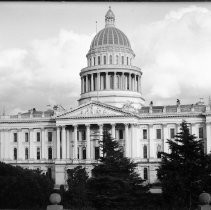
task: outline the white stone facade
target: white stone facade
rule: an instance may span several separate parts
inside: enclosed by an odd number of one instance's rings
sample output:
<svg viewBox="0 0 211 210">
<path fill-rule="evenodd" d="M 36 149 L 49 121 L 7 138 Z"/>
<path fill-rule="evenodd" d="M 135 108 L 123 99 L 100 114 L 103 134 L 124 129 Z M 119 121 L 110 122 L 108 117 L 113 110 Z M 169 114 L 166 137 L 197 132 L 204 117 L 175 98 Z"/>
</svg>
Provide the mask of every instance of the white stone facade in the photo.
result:
<svg viewBox="0 0 211 210">
<path fill-rule="evenodd" d="M 100 155 L 98 140 L 102 138 L 103 129 L 109 130 L 111 134 L 124 148 L 125 156 L 130 158 L 139 164 L 137 169 L 141 177 L 151 182 L 157 182 L 156 170 L 161 160 L 159 155 L 159 151 L 169 152 L 167 140 L 172 138 L 179 130 L 182 120 L 186 120 L 189 124 L 191 133 L 204 140 L 205 150 L 208 154 L 211 150 L 211 112 L 210 107 L 200 103 L 192 105 L 183 105 L 155 106 L 144 106 L 144 101 L 141 90 L 141 83 L 142 73 L 140 68 L 132 66 L 132 61 L 135 55 L 130 47 L 130 44 L 126 36 L 121 32 L 115 32 L 114 26 L 115 18 L 113 13 L 110 9 L 106 15 L 106 26 L 108 33 L 107 38 L 100 41 L 100 36 L 106 37 L 104 29 L 99 32 L 93 40 L 89 51 L 87 55 L 88 67 L 81 70 L 81 96 L 79 100 L 79 106 L 74 109 L 68 110 L 61 110 L 57 109 L 41 112 L 34 109 L 26 113 L 21 113 L 11 116 L 0 116 L 0 160 L 13 165 L 19 165 L 26 168 L 34 169 L 38 168 L 44 171 L 49 171 L 55 181 L 56 185 L 66 184 L 66 175 L 67 169 L 72 168 L 80 164 L 85 167 L 90 174 L 94 163 L 97 163 Z"/>
</svg>

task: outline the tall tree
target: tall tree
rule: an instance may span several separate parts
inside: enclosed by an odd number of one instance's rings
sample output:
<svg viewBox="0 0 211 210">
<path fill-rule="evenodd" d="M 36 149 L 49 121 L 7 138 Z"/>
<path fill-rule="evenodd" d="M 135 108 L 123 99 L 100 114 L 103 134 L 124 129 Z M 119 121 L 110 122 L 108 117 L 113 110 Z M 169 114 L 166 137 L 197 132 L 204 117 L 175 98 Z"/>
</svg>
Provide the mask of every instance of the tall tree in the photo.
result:
<svg viewBox="0 0 211 210">
<path fill-rule="evenodd" d="M 103 157 L 100 158 L 100 164 L 96 165 L 92 171 L 93 177 L 89 179 L 88 183 L 89 189 L 89 197 L 92 201 L 96 208 L 101 209 L 129 209 L 141 205 L 143 201 L 148 190 L 148 186 L 143 186 L 143 181 L 135 171 L 137 165 L 128 158 L 124 157 L 123 149 L 121 148 L 116 140 L 112 139 L 110 134 L 108 131 L 104 131 L 103 136 L 103 142 L 102 140 L 101 145 L 103 152 Z"/>
<path fill-rule="evenodd" d="M 198 196 L 202 191 L 205 187 L 205 181 L 210 172 L 208 172 L 209 168 L 208 166 L 209 161 L 206 154 L 204 152 L 203 140 L 199 140 L 195 135 L 191 135 L 187 124 L 184 120 L 181 125 L 180 131 L 173 140 L 168 140 L 169 147 L 170 151 L 169 153 L 162 152 L 162 161 L 160 166 L 158 170 L 158 177 L 161 182 L 164 197 L 168 202 L 172 206 L 177 206 L 191 208 L 192 204 L 198 200 Z"/>
</svg>

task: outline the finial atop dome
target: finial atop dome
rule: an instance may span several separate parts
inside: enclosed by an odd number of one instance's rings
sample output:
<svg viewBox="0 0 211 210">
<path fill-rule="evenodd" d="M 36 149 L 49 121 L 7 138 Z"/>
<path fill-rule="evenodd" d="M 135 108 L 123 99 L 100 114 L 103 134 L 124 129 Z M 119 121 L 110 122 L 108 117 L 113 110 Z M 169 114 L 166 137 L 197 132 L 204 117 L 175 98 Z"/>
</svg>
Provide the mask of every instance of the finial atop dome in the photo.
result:
<svg viewBox="0 0 211 210">
<path fill-rule="evenodd" d="M 115 20 L 115 16 L 112 10 L 111 11 L 111 6 L 109 6 L 109 10 L 107 12 L 105 16 L 105 27 L 107 27 L 114 26 Z"/>
</svg>

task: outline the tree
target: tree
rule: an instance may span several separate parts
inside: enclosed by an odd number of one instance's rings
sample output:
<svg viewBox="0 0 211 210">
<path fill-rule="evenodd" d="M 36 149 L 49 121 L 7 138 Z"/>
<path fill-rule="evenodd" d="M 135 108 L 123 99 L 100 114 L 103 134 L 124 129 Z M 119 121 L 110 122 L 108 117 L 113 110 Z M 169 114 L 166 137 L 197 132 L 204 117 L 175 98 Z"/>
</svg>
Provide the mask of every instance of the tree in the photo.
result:
<svg viewBox="0 0 211 210">
<path fill-rule="evenodd" d="M 41 173 L 41 171 L 24 169 L 17 166 L 15 167 L 11 165 L 0 162 L 0 208 L 38 208 L 45 207 L 48 203 L 49 196 L 53 189 L 53 182 L 46 175 Z"/>
<path fill-rule="evenodd" d="M 103 136 L 103 141 L 101 142 L 101 146 L 103 154 L 103 157 L 100 158 L 100 164 L 96 165 L 92 171 L 93 177 L 88 180 L 89 197 L 92 202 L 96 208 L 101 209 L 128 209 L 136 207 L 143 204 L 142 203 L 148 190 L 148 186 L 143 186 L 143 181 L 135 171 L 137 165 L 128 158 L 124 157 L 123 149 L 121 148 L 116 140 L 112 139 L 110 134 L 108 131 L 104 131 Z"/>
<path fill-rule="evenodd" d="M 67 181 L 68 187 L 68 189 L 66 193 L 65 194 L 65 201 L 64 201 L 67 206 L 71 205 L 72 206 L 82 207 L 88 205 L 87 194 L 87 185 L 88 175 L 85 168 L 82 168 L 82 166 L 78 166 L 73 169 L 68 169 L 67 173 L 68 177 Z"/>
<path fill-rule="evenodd" d="M 158 177 L 161 182 L 164 197 L 168 202 L 172 206 L 177 206 L 191 208 L 192 204 L 198 200 L 198 196 L 205 188 L 205 181 L 209 175 L 209 160 L 207 156 L 204 152 L 203 140 L 198 140 L 195 135 L 191 135 L 187 124 L 184 120 L 181 125 L 181 132 L 178 133 L 173 140 L 168 140 L 169 147 L 171 152 L 169 153 L 162 152 L 162 161 L 160 166 L 158 170 Z"/>
</svg>

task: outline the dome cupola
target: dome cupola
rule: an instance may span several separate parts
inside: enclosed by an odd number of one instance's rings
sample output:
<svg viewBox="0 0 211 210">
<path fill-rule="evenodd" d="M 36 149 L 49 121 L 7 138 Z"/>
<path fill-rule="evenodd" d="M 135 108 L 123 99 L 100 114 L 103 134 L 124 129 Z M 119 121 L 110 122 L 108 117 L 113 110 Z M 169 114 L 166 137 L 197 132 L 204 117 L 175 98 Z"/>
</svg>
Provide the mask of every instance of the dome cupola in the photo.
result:
<svg viewBox="0 0 211 210">
<path fill-rule="evenodd" d="M 105 16 L 105 27 L 114 26 L 115 22 L 115 16 L 112 10 L 111 11 L 111 7 L 109 5 L 109 9 Z"/>
</svg>

